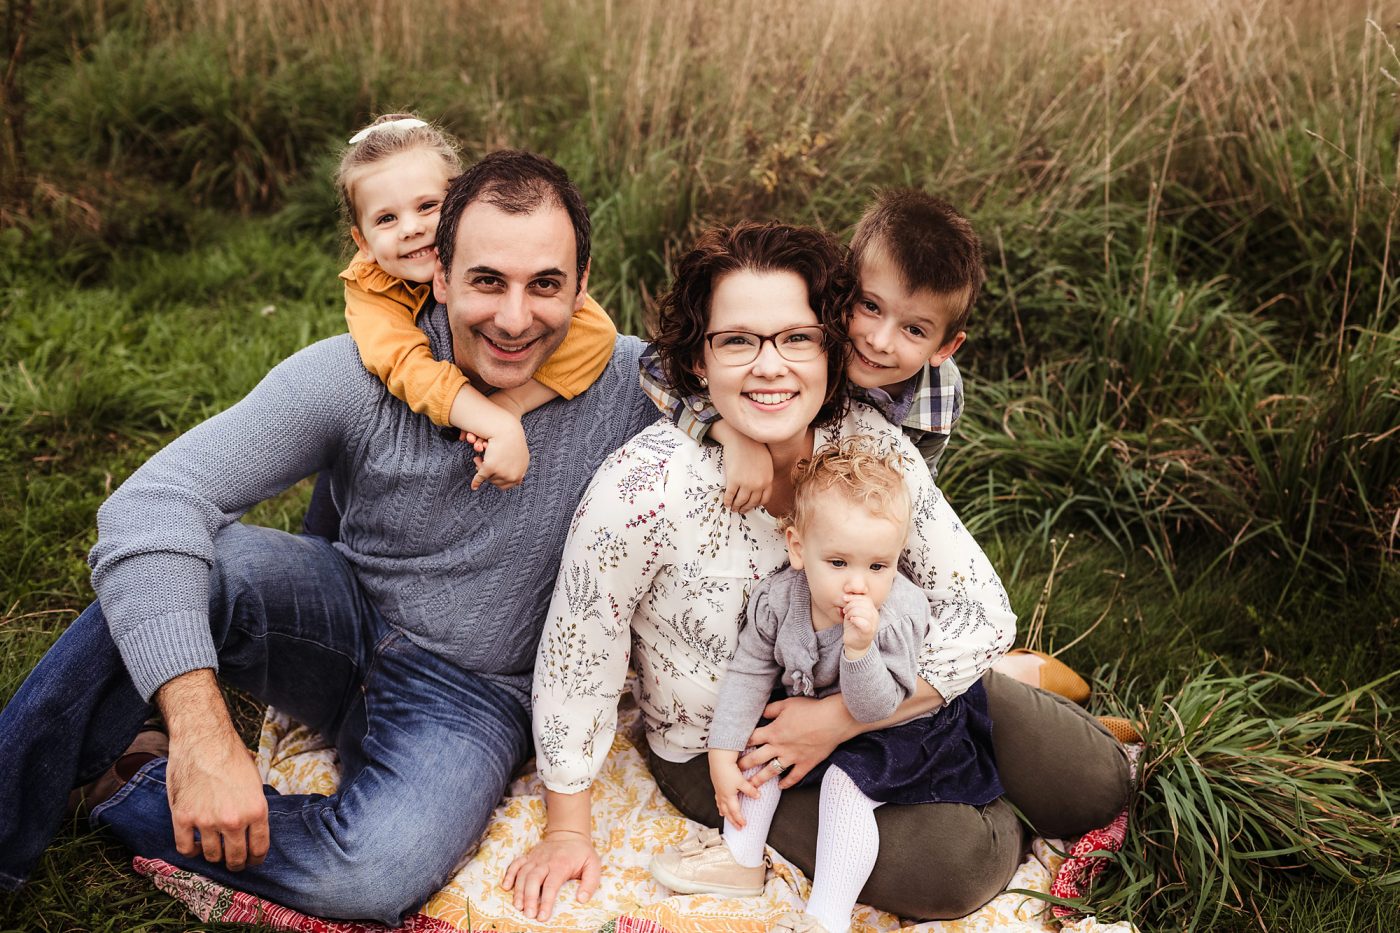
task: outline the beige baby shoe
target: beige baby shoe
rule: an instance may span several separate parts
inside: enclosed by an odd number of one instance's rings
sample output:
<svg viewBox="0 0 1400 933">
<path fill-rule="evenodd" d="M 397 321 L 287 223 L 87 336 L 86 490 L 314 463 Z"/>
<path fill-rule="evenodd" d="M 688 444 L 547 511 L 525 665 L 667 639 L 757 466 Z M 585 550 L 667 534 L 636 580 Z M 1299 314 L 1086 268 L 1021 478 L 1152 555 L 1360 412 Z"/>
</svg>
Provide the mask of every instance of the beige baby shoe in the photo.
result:
<svg viewBox="0 0 1400 933">
<path fill-rule="evenodd" d="M 756 896 L 763 892 L 767 869 L 766 863 L 755 867 L 741 866 L 734 858 L 717 829 L 706 828 L 679 845 L 656 856 L 651 862 L 650 870 L 656 880 L 673 891 L 684 894 L 710 893 L 731 896 Z"/>
</svg>

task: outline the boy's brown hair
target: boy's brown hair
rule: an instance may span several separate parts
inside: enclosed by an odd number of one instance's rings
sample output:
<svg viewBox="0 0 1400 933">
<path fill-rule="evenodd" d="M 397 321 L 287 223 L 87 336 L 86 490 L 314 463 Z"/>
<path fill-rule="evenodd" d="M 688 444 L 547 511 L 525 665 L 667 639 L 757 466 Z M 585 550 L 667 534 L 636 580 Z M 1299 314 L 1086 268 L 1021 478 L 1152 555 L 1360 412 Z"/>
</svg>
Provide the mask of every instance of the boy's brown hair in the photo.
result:
<svg viewBox="0 0 1400 933">
<path fill-rule="evenodd" d="M 944 343 L 963 331 L 985 279 L 981 242 L 968 219 L 948 202 L 916 189 L 901 188 L 882 191 L 857 224 L 850 247 L 857 265 L 872 251 L 881 253 L 894 264 L 906 289 L 911 293 L 922 290 L 958 298 L 960 306 L 949 322 L 940 342 Z"/>
<path fill-rule="evenodd" d="M 836 443 L 822 446 L 810 457 L 799 460 L 793 470 L 794 511 L 780 523 L 782 528 L 795 527 L 801 530 L 808 527 L 813 517 L 834 494 L 861 505 L 872 514 L 888 518 L 903 525 L 907 533 L 911 515 L 912 502 L 904 478 L 902 455 L 895 449 L 882 449 L 873 437 L 855 434 Z"/>
</svg>

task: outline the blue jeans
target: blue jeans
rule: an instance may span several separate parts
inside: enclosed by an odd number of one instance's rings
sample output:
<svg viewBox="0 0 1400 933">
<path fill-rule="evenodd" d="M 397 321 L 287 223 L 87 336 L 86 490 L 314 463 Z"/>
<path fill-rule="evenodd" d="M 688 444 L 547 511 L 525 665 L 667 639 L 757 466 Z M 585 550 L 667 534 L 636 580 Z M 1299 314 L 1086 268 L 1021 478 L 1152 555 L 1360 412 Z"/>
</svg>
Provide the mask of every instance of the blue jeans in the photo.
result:
<svg viewBox="0 0 1400 933">
<path fill-rule="evenodd" d="M 343 774 L 335 795 L 280 795 L 267 787 L 271 848 L 263 865 L 238 872 L 176 852 L 166 791 L 166 760 L 153 761 L 91 815 L 94 824 L 110 827 L 130 848 L 310 914 L 398 924 L 446 881 L 482 834 L 512 775 L 530 753 L 530 715 L 515 697 L 497 684 L 429 654 L 382 618 L 360 588 L 348 562 L 323 539 L 234 524 L 219 533 L 210 584 L 210 625 L 220 656 L 220 678 L 291 714 L 335 741 Z M 69 789 L 97 777 L 123 752 L 151 710 L 133 687 L 96 602 L 65 631 L 0 715 L 0 885 L 14 889 L 28 876 L 59 826 Z"/>
</svg>

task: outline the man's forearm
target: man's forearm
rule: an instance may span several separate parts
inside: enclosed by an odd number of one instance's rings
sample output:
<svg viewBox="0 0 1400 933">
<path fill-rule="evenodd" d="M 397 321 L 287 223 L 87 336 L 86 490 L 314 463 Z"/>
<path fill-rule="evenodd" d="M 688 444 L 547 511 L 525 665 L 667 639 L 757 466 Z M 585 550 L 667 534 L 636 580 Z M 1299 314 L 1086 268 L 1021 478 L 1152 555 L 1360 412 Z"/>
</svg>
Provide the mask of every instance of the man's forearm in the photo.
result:
<svg viewBox="0 0 1400 933">
<path fill-rule="evenodd" d="M 230 735 L 237 737 L 237 731 L 234 727 L 213 671 L 206 668 L 191 671 L 173 678 L 160 687 L 155 696 L 172 742 L 187 747 L 197 747 L 227 740 Z"/>
</svg>

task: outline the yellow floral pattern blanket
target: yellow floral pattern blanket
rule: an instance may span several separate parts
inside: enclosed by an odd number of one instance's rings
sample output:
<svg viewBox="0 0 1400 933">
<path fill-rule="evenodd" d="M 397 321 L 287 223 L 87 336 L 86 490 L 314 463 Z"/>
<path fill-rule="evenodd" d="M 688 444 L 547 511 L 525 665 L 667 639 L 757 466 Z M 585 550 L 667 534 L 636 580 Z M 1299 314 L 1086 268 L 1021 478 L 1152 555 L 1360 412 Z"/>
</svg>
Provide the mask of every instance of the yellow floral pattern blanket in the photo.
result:
<svg viewBox="0 0 1400 933">
<path fill-rule="evenodd" d="M 600 889 L 586 906 L 574 903 L 575 882 L 565 887 L 554 915 L 545 923 L 531 922 L 513 908 L 510 893 L 499 888 L 499 880 L 510 861 L 539 841 L 545 818 L 541 784 L 532 763 L 511 784 L 477 850 L 452 881 L 422 908 L 423 916 L 460 929 L 592 933 L 605 929 L 645 929 L 677 933 L 762 933 L 781 912 L 802 907 L 811 885 L 801 872 L 770 849 L 774 867 L 762 896 L 727 900 L 707 895 L 674 896 L 652 879 L 647 867 L 654 854 L 700 828 L 680 815 L 660 793 L 639 750 L 643 738 L 639 714 L 626 691 L 612 748 L 593 787 L 594 814 L 593 833 L 604 867 Z M 941 933 L 984 931 L 1043 933 L 1064 929 L 1084 933 L 1131 933 L 1129 924 L 1100 924 L 1088 916 L 1063 924 L 1051 918 L 1046 903 L 1010 889 L 1048 892 L 1065 847 L 1038 839 L 1003 894 L 971 916 L 954 921 L 901 924 L 900 918 L 863 906 L 857 908 L 852 929 L 858 933 L 903 929 Z M 267 781 L 283 793 L 334 793 L 338 772 L 335 753 L 318 735 L 270 709 L 262 733 L 257 761 Z"/>
</svg>

